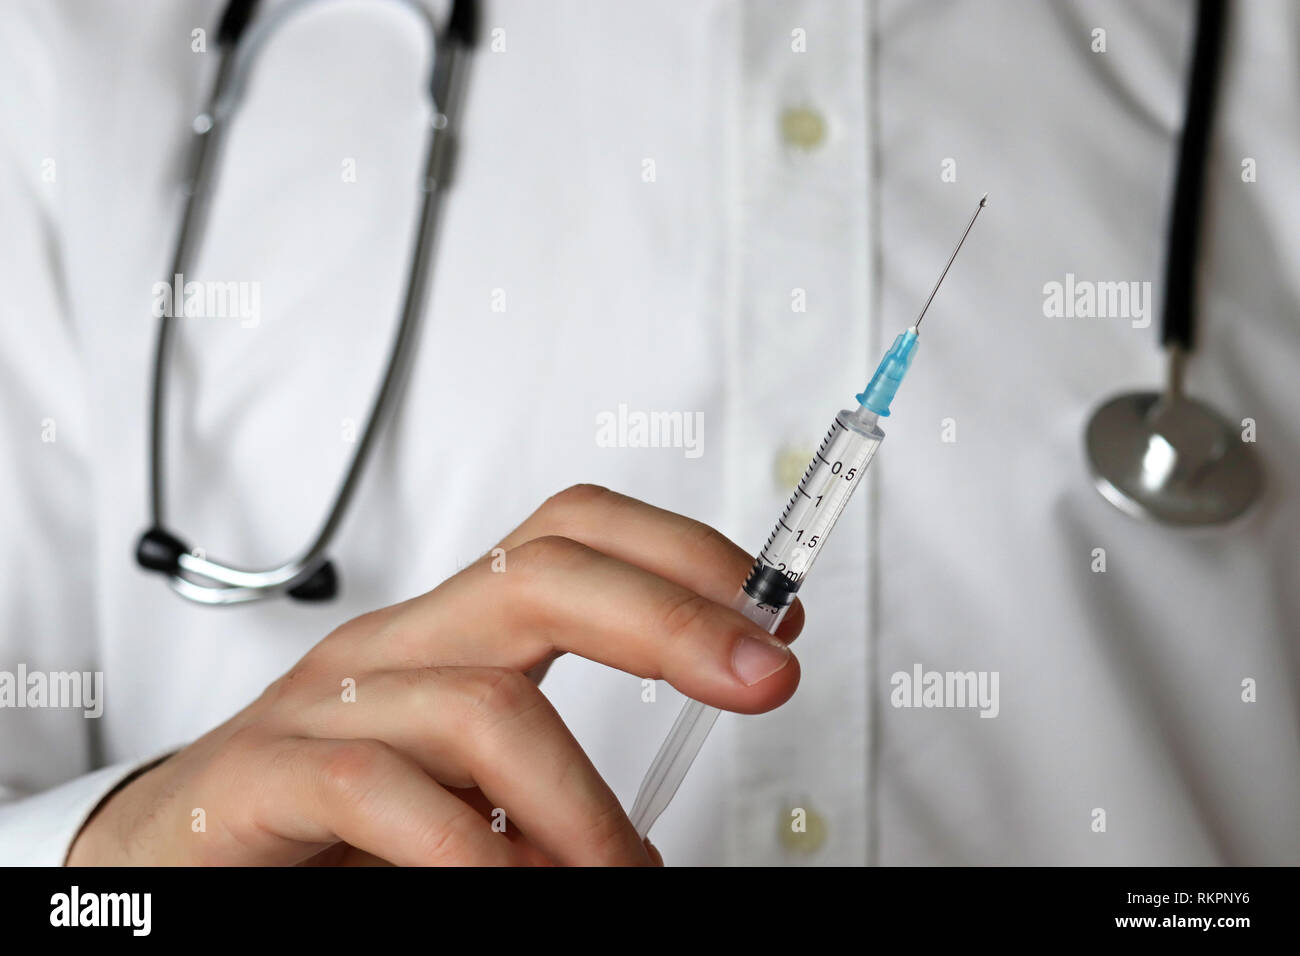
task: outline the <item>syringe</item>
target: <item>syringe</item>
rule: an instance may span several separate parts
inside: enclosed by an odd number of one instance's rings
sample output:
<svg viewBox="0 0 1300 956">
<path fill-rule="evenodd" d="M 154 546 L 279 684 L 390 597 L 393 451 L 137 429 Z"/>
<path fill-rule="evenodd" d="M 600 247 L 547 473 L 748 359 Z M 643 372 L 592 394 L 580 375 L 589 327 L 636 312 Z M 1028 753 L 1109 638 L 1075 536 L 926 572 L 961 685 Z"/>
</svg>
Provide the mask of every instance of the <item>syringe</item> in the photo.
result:
<svg viewBox="0 0 1300 956">
<path fill-rule="evenodd" d="M 919 342 L 917 330 L 988 197 L 984 194 L 912 326 L 898 335 L 863 392 L 857 395 L 858 407 L 838 413 L 731 606 L 770 633 L 776 630 L 885 436 L 877 420 L 890 415 L 890 406 L 914 358 Z M 691 699 L 685 704 L 645 776 L 629 816 L 642 839 L 672 799 L 721 711 Z"/>
</svg>

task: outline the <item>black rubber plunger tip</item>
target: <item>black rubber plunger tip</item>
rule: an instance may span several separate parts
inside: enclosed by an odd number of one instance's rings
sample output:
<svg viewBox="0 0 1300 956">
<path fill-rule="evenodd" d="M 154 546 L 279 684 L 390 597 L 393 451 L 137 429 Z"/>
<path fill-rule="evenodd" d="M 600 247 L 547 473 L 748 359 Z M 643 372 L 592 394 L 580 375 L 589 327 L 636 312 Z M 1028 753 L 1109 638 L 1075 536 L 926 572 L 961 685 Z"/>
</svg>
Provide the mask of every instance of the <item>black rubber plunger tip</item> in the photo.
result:
<svg viewBox="0 0 1300 956">
<path fill-rule="evenodd" d="M 331 561 L 326 561 L 308 578 L 286 591 L 294 599 L 307 602 L 317 602 L 331 600 L 337 596 L 339 587 L 338 577 L 334 566 Z"/>
<path fill-rule="evenodd" d="M 185 544 L 173 535 L 159 527 L 152 527 L 142 534 L 137 544 L 136 555 L 137 563 L 144 568 L 155 571 L 170 573 L 176 573 L 179 569 L 179 557 L 190 550 Z"/>
</svg>

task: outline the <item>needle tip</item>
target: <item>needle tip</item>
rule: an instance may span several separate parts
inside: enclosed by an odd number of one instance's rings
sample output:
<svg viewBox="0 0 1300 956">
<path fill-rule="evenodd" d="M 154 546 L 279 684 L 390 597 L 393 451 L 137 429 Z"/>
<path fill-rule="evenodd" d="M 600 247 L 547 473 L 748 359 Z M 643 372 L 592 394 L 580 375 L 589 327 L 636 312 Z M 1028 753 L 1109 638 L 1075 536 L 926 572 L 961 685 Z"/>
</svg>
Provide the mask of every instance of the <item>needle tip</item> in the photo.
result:
<svg viewBox="0 0 1300 956">
<path fill-rule="evenodd" d="M 986 205 L 988 193 L 985 193 L 981 198 L 976 210 L 972 215 L 963 233 L 931 291 L 909 331 L 916 333 L 931 303 L 954 261 L 982 208 Z"/>
</svg>

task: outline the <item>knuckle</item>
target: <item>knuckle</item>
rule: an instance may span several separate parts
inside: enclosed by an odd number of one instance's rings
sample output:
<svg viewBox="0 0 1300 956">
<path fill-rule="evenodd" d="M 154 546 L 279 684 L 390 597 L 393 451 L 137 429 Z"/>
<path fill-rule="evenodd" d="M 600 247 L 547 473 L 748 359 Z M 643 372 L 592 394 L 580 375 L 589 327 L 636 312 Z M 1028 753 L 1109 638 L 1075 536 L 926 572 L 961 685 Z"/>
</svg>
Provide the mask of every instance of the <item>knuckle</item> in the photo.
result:
<svg viewBox="0 0 1300 956">
<path fill-rule="evenodd" d="M 724 556 L 739 555 L 746 564 L 754 560 L 745 554 L 736 544 L 715 528 L 702 522 L 691 521 L 685 530 L 686 544 L 693 552 L 700 552 L 707 556 Z"/>
<path fill-rule="evenodd" d="M 474 842 L 470 837 L 468 828 L 481 824 L 481 820 L 471 808 L 442 820 L 435 826 L 424 829 L 416 838 L 419 857 L 430 865 L 442 866 L 481 862 L 475 859 Z"/>
<path fill-rule="evenodd" d="M 514 549 L 512 555 L 511 569 L 533 575 L 550 570 L 574 568 L 589 560 L 592 550 L 572 539 L 557 535 L 547 535 L 530 540 Z"/>
<path fill-rule="evenodd" d="M 546 499 L 537 511 L 538 515 L 561 524 L 571 519 L 575 514 L 591 507 L 612 494 L 608 488 L 590 483 L 580 483 L 568 487 Z"/>
<path fill-rule="evenodd" d="M 353 638 L 366 635 L 381 627 L 384 623 L 394 612 L 394 608 L 400 605 L 382 607 L 359 615 L 342 624 L 334 633 Z"/>
<path fill-rule="evenodd" d="M 390 625 L 400 605 L 381 608 L 365 613 L 347 621 L 337 627 L 323 639 L 308 653 L 307 658 L 325 656 L 337 652 L 344 653 L 359 642 L 366 640 L 381 632 Z"/>
<path fill-rule="evenodd" d="M 686 639 L 698 630 L 706 617 L 710 614 L 714 606 L 713 602 L 698 594 L 692 592 L 684 595 L 678 595 L 668 602 L 663 614 L 663 627 L 665 637 L 674 642 Z"/>
<path fill-rule="evenodd" d="M 347 803 L 360 802 L 374 789 L 376 778 L 388 754 L 386 745 L 376 740 L 357 739 L 336 741 L 321 758 L 316 771 L 318 782 L 324 792 Z"/>
<path fill-rule="evenodd" d="M 545 653 L 554 648 L 556 628 L 565 615 L 565 609 L 560 602 L 558 582 L 563 579 L 584 576 L 595 558 L 595 552 L 580 543 L 560 536 L 549 535 L 530 540 L 508 552 L 510 573 L 505 575 L 504 590 L 498 607 L 521 646 L 536 643 L 538 653 Z"/>
<path fill-rule="evenodd" d="M 317 676 L 316 663 L 311 652 L 273 682 L 265 689 L 260 699 L 270 707 L 275 708 L 296 697 L 303 692 L 304 688 L 314 684 Z"/>
<path fill-rule="evenodd" d="M 478 669 L 474 673 L 465 675 L 468 683 L 465 692 L 467 696 L 466 715 L 471 723 L 481 729 L 490 729 L 510 720 L 516 719 L 534 710 L 544 698 L 534 683 L 523 673 L 514 669 Z"/>
</svg>

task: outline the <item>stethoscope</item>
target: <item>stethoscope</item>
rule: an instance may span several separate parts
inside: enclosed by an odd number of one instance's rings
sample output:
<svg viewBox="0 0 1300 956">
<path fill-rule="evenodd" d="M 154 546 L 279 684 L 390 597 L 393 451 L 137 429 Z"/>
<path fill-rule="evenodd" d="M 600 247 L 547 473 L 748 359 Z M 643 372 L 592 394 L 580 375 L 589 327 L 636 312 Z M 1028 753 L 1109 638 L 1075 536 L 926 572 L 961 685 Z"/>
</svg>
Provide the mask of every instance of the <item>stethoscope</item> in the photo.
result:
<svg viewBox="0 0 1300 956">
<path fill-rule="evenodd" d="M 154 358 L 150 426 L 150 488 L 151 526 L 139 539 L 135 559 L 145 568 L 167 575 L 170 586 L 185 598 L 207 605 L 229 605 L 284 594 L 302 601 L 328 600 L 338 593 L 338 575 L 326 553 L 354 493 L 365 464 L 392 411 L 404 377 L 429 277 L 440 197 L 447 183 L 449 137 L 462 100 L 467 60 L 476 35 L 476 6 L 472 0 L 454 0 L 447 26 L 440 32 L 427 8 L 418 0 L 397 0 L 417 13 L 430 36 L 433 60 L 428 87 L 432 105 L 420 191 L 422 195 L 400 319 L 367 420 L 334 499 L 317 534 L 300 555 L 279 566 L 263 570 L 239 569 L 190 548 L 165 524 L 164 465 L 168 357 L 176 319 L 166 315 L 161 317 Z M 251 66 L 272 35 L 291 17 L 317 0 L 288 0 L 254 21 L 257 0 L 230 0 L 218 25 L 219 68 L 207 108 L 193 120 L 194 148 L 183 215 L 173 254 L 171 275 L 184 275 L 196 252 L 223 139 L 240 102 Z"/>
<path fill-rule="evenodd" d="M 1162 344 L 1168 355 L 1168 379 L 1164 391 L 1127 393 L 1112 398 L 1094 411 L 1085 431 L 1086 451 L 1097 488 L 1108 501 L 1127 513 L 1168 525 L 1188 527 L 1224 524 L 1242 515 L 1261 495 L 1264 473 L 1255 453 L 1241 437 L 1240 430 L 1213 409 L 1183 393 L 1184 366 L 1195 345 L 1196 273 L 1202 215 L 1204 177 L 1223 45 L 1224 0 L 1199 0 L 1192 66 L 1170 221 L 1162 322 Z"/>
</svg>

